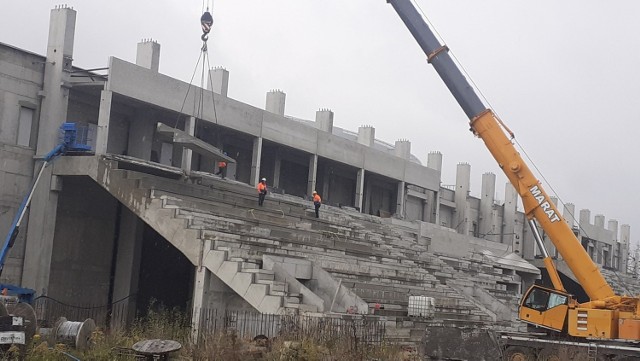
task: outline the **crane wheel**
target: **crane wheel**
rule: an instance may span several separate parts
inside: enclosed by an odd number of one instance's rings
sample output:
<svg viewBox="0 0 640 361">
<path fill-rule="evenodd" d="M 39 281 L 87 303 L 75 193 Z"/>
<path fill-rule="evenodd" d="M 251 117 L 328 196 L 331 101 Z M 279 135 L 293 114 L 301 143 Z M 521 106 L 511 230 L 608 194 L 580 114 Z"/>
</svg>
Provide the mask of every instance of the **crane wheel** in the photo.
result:
<svg viewBox="0 0 640 361">
<path fill-rule="evenodd" d="M 537 361 L 531 349 L 526 347 L 514 346 L 513 347 L 509 347 L 504 351 L 503 356 L 503 361 Z"/>
</svg>

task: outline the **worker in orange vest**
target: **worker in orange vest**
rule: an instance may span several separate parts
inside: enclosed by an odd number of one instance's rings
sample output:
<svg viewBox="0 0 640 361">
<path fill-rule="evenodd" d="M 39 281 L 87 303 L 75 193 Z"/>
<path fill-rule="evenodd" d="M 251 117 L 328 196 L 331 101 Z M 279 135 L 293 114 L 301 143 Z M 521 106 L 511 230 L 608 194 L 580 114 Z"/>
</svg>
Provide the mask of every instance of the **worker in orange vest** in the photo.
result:
<svg viewBox="0 0 640 361">
<path fill-rule="evenodd" d="M 222 160 L 218 162 L 218 169 L 217 173 L 214 174 L 219 175 L 220 175 L 223 180 L 226 177 L 227 163 L 226 161 Z M 227 154 L 225 151 L 224 153 L 225 157 Z"/>
<path fill-rule="evenodd" d="M 257 186 L 258 196 L 258 204 L 259 206 L 263 206 L 264 200 L 267 193 L 267 189 L 266 178 L 262 178 L 258 184 Z"/>
<path fill-rule="evenodd" d="M 313 196 L 313 201 L 315 209 L 315 214 L 316 218 L 319 218 L 319 209 L 322 203 L 322 201 L 320 196 L 315 190 L 312 192 Z"/>
</svg>

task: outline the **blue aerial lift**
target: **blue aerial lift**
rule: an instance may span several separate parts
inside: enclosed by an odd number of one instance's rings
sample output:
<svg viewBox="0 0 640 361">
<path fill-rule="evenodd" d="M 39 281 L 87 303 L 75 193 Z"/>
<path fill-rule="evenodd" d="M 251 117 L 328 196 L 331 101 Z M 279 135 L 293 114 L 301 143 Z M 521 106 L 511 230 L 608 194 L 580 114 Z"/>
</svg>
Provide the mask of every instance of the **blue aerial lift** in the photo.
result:
<svg viewBox="0 0 640 361">
<path fill-rule="evenodd" d="M 14 244 L 18 236 L 23 219 L 32 199 L 35 190 L 43 174 L 45 169 L 56 157 L 67 154 L 85 154 L 91 152 L 91 146 L 87 144 L 88 138 L 87 128 L 80 126 L 72 122 L 64 122 L 60 128 L 60 141 L 58 145 L 43 157 L 43 163 L 40 168 L 36 177 L 32 183 L 30 190 L 23 200 L 6 237 L 0 253 L 0 275 L 2 273 L 9 250 Z M 35 294 L 34 290 L 14 285 L 4 284 L 0 284 L 0 289 L 3 295 L 8 295 L 17 296 L 20 302 L 32 303 Z"/>
</svg>

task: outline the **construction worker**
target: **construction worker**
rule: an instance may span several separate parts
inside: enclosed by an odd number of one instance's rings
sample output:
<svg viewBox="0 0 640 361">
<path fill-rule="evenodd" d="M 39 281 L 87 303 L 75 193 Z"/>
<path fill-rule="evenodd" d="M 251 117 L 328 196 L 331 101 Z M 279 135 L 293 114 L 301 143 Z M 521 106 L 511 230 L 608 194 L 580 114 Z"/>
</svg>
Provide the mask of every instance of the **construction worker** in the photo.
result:
<svg viewBox="0 0 640 361">
<path fill-rule="evenodd" d="M 216 175 L 220 175 L 222 179 L 225 179 L 227 168 L 227 162 L 223 160 L 222 160 L 218 162 L 218 170 L 216 174 Z M 225 151 L 224 153 L 225 157 L 227 154 Z"/>
<path fill-rule="evenodd" d="M 266 178 L 262 178 L 258 184 L 257 186 L 258 196 L 258 204 L 259 206 L 263 206 L 264 200 L 267 193 L 267 189 Z"/>
<path fill-rule="evenodd" d="M 320 195 L 314 190 L 312 193 L 313 197 L 313 201 L 315 209 L 315 214 L 316 218 L 319 218 L 319 210 L 322 203 L 322 201 Z"/>
</svg>

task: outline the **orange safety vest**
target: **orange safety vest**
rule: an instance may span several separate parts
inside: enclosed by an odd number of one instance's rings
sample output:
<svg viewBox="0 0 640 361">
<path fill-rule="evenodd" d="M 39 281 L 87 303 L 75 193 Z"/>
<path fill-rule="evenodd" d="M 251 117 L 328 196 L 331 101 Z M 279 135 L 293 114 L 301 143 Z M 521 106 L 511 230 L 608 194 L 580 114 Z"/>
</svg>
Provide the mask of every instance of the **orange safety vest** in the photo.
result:
<svg viewBox="0 0 640 361">
<path fill-rule="evenodd" d="M 313 198 L 313 202 L 316 203 L 321 203 L 321 197 L 316 193 Z"/>
<path fill-rule="evenodd" d="M 267 188 L 265 183 L 259 182 L 261 183 L 258 183 L 257 187 L 258 193 L 261 193 L 267 189 L 265 188 Z"/>
</svg>

